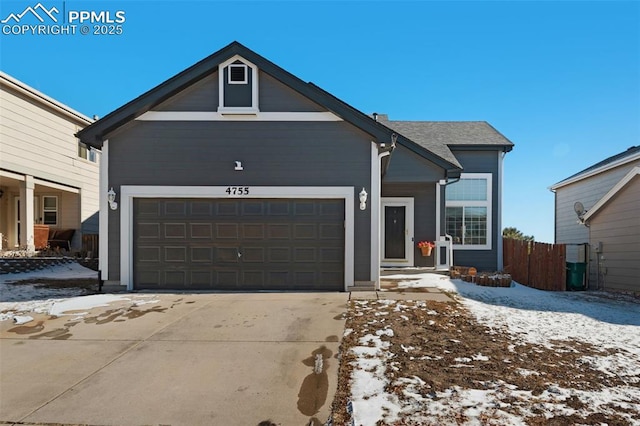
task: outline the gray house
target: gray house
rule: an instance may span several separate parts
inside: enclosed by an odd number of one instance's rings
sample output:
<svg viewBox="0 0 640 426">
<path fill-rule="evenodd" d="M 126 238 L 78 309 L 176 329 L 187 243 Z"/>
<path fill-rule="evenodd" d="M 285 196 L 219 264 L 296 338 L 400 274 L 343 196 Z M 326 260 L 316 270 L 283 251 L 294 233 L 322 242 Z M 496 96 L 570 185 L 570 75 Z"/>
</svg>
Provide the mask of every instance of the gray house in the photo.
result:
<svg viewBox="0 0 640 426">
<path fill-rule="evenodd" d="M 587 282 L 590 288 L 627 291 L 640 293 L 640 219 L 640 146 L 636 146 L 605 159 L 549 187 L 555 194 L 555 242 L 569 244 L 567 250 L 567 261 L 588 263 Z"/>
<path fill-rule="evenodd" d="M 485 122 L 415 122 L 389 121 L 383 114 L 365 115 L 313 84 L 306 83 L 235 41 L 77 133 L 85 144 L 102 149 L 100 229 L 100 270 L 107 283 L 131 289 L 280 290 L 344 290 L 356 286 L 379 286 L 380 266 L 447 268 L 453 262 L 486 270 L 501 269 L 501 191 L 503 157 L 514 145 Z M 433 241 L 436 246 L 431 256 L 422 256 L 416 244 L 420 241 Z"/>
</svg>

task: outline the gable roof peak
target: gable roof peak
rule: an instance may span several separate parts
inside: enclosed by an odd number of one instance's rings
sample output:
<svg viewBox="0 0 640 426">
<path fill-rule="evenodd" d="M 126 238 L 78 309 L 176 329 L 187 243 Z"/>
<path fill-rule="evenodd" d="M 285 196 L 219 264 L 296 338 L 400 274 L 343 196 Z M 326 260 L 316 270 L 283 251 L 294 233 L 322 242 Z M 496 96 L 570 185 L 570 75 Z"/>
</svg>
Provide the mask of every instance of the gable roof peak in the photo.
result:
<svg viewBox="0 0 640 426">
<path fill-rule="evenodd" d="M 640 158 L 640 145 L 638 146 L 632 146 L 627 149 L 626 150 L 611 156 L 588 167 L 576 173 L 549 187 L 552 191 L 558 188 L 566 185 L 586 178 L 593 175 L 597 174 L 626 163 Z"/>
<path fill-rule="evenodd" d="M 214 72 L 226 61 L 237 55 L 254 64 L 263 72 L 271 76 L 355 126 L 371 135 L 374 140 L 382 142 L 390 140 L 395 130 L 365 114 L 316 85 L 304 81 L 236 41 L 234 41 L 223 48 L 203 59 L 107 115 L 93 124 L 78 132 L 77 136 L 84 142 L 95 147 L 100 147 L 103 141 L 110 133 L 143 114 L 183 90 Z M 440 152 L 434 151 L 407 138 L 400 138 L 399 143 L 409 146 L 423 156 L 449 172 L 456 173 L 462 168 L 453 155 L 444 155 Z"/>
</svg>

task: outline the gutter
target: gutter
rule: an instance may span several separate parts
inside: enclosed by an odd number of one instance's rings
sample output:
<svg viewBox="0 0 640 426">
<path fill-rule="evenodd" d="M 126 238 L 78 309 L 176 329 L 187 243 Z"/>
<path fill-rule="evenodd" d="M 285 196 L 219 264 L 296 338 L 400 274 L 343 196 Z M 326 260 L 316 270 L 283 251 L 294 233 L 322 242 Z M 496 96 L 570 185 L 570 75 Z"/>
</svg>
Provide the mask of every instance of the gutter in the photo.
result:
<svg viewBox="0 0 640 426">
<path fill-rule="evenodd" d="M 635 161 L 640 159 L 640 153 L 636 153 L 627 157 L 619 158 L 618 160 L 608 163 L 597 168 L 586 172 L 581 172 L 575 175 L 548 187 L 551 192 L 555 192 L 559 188 L 575 183 L 590 177 L 607 171 L 614 168 L 625 164 L 630 162 Z"/>
</svg>

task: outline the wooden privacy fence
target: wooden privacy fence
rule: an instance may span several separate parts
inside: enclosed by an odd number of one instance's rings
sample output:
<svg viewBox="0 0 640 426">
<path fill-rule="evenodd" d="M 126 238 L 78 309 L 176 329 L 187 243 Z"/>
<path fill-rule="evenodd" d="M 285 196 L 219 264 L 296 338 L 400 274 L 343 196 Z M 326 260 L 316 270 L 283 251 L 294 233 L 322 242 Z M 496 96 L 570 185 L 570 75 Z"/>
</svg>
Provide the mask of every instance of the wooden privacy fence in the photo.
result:
<svg viewBox="0 0 640 426">
<path fill-rule="evenodd" d="M 564 291 L 566 287 L 566 246 L 562 244 L 549 244 L 504 238 L 503 246 L 505 270 L 510 273 L 513 279 L 519 283 L 536 289 L 556 291 Z"/>
<path fill-rule="evenodd" d="M 98 234 L 82 234 L 82 252 L 83 256 L 93 258 L 97 258 L 99 253 L 98 254 L 99 241 Z"/>
</svg>

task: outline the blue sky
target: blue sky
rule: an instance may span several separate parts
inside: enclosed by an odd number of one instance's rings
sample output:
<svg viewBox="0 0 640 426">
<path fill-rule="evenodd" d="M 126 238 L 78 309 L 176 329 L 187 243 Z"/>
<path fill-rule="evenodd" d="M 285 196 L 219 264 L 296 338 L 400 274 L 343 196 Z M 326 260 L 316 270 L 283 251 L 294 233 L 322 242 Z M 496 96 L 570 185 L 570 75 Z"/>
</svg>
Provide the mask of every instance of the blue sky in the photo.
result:
<svg viewBox="0 0 640 426">
<path fill-rule="evenodd" d="M 517 145 L 505 160 L 503 226 L 514 226 L 540 241 L 553 242 L 553 195 L 547 188 L 552 184 L 628 147 L 640 144 L 640 1 L 582 1 L 479 1 L 419 2 L 353 1 L 220 2 L 206 1 L 84 1 L 40 0 L 44 7 L 68 11 L 110 11 L 112 18 L 118 10 L 126 12 L 121 35 L 83 35 L 79 33 L 72 35 L 0 35 L 0 69 L 88 116 L 103 116 L 234 40 L 240 42 L 304 80 L 311 81 L 365 113 L 385 113 L 395 120 L 486 120 Z M 39 1 L 1 1 L 0 20 Z"/>
</svg>

